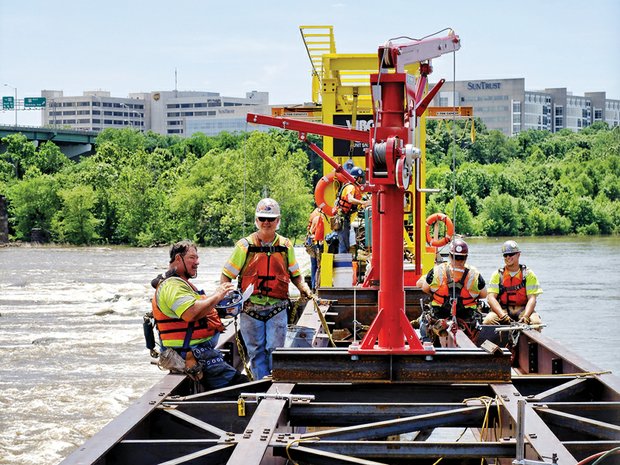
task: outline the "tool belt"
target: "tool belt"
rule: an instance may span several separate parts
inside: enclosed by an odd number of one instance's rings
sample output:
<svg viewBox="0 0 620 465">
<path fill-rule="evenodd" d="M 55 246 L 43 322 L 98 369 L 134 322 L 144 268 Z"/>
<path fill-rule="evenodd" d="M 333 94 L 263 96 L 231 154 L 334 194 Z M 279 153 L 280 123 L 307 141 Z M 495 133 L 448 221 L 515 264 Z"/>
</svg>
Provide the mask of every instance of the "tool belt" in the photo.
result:
<svg viewBox="0 0 620 465">
<path fill-rule="evenodd" d="M 281 312 L 288 309 L 289 305 L 289 300 L 283 300 L 273 305 L 263 305 L 246 302 L 243 311 L 251 317 L 260 321 L 265 322 Z M 264 312 L 269 312 L 265 315 Z"/>
</svg>

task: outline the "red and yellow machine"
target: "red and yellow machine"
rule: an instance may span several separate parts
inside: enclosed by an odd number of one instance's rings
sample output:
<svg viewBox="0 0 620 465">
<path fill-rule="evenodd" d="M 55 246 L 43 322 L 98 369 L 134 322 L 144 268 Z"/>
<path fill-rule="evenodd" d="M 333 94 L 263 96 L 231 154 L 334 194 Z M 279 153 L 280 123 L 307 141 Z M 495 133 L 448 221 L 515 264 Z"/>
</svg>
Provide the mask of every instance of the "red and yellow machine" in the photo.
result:
<svg viewBox="0 0 620 465">
<path fill-rule="evenodd" d="M 365 183 L 361 189 L 372 194 L 372 259 L 364 286 L 378 286 L 378 314 L 360 345 L 349 347 L 350 353 L 432 353 L 435 349 L 423 347 L 406 317 L 403 270 L 404 242 L 403 217 L 405 205 L 409 205 L 414 219 L 413 255 L 415 275 L 420 276 L 425 268 L 422 258 L 425 251 L 425 231 L 424 190 L 420 174 L 424 172 L 422 152 L 424 141 L 421 118 L 429 103 L 444 83 L 443 79 L 427 93 L 427 79 L 432 70 L 430 59 L 460 49 L 459 37 L 452 32 L 446 36 L 417 40 L 411 39 L 400 45 L 390 41 L 378 48 L 378 54 L 374 56 L 374 72 L 369 74 L 369 86 L 352 85 L 348 98 L 342 86 L 337 86 L 336 82 L 345 78 L 347 70 L 354 68 L 369 68 L 367 55 L 336 57 L 331 53 L 323 55 L 321 72 L 315 70 L 314 79 L 320 78 L 323 112 L 323 123 L 314 123 L 288 118 L 280 118 L 249 114 L 246 121 L 297 131 L 303 141 L 342 177 L 350 182 L 356 182 L 337 160 L 328 155 L 328 151 L 341 158 L 347 157 L 358 148 L 367 174 Z M 365 130 L 358 130 L 354 121 L 350 128 L 333 125 L 344 110 L 352 110 L 351 117 L 355 122 L 360 95 L 372 109 Z M 307 140 L 308 132 L 324 136 L 324 151 Z M 340 154 L 336 145 L 339 140 L 350 143 L 346 154 Z"/>
</svg>

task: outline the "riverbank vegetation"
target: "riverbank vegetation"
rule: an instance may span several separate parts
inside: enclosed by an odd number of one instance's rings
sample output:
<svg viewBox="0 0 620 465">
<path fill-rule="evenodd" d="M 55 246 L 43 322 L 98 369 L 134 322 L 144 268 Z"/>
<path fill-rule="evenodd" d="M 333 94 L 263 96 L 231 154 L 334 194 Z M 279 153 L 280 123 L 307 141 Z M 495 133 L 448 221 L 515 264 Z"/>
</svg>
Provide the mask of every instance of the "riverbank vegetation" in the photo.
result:
<svg viewBox="0 0 620 465">
<path fill-rule="evenodd" d="M 0 195 L 5 197 L 9 214 L 10 237 L 14 240 L 30 240 L 33 231 L 45 232 L 52 241 L 74 244 L 112 243 L 145 246 L 170 243 L 182 238 L 189 238 L 208 246 L 231 246 L 235 240 L 252 231 L 254 206 L 262 196 L 272 196 L 281 203 L 283 220 L 280 232 L 288 237 L 298 237 L 304 233 L 308 214 L 312 209 L 312 190 L 322 161 L 305 148 L 294 133 L 275 131 L 235 135 L 224 133 L 213 138 L 198 133 L 186 139 L 125 130 L 104 130 L 98 137 L 96 153 L 77 162 L 70 161 L 52 142 L 45 142 L 37 149 L 20 134 L 3 138 L 8 148 L 0 157 Z M 610 129 L 599 123 L 578 133 L 564 131 L 554 134 L 543 131 L 527 131 L 509 139 L 496 131 L 488 131 L 477 121 L 477 136 L 473 143 L 464 122 L 427 122 L 427 184 L 442 191 L 429 196 L 427 212 L 444 211 L 455 218 L 457 232 L 469 235 L 615 234 L 620 232 L 620 128 Z"/>
</svg>

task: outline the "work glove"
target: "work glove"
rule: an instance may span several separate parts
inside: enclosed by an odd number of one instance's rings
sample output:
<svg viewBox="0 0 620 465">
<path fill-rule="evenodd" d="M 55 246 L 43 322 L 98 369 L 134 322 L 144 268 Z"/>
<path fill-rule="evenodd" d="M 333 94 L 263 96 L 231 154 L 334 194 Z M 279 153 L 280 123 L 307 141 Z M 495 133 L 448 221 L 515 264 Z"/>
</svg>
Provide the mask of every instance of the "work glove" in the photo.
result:
<svg viewBox="0 0 620 465">
<path fill-rule="evenodd" d="M 513 321 L 507 313 L 504 313 L 499 319 L 500 323 L 503 325 L 510 325 Z"/>
<path fill-rule="evenodd" d="M 308 286 L 308 285 L 304 283 L 301 287 L 300 289 L 300 293 L 301 297 L 309 300 L 313 298 L 313 295 L 311 290 Z"/>
<path fill-rule="evenodd" d="M 523 315 L 519 318 L 518 322 L 522 324 L 529 325 L 530 323 L 530 318 L 527 316 Z"/>
</svg>

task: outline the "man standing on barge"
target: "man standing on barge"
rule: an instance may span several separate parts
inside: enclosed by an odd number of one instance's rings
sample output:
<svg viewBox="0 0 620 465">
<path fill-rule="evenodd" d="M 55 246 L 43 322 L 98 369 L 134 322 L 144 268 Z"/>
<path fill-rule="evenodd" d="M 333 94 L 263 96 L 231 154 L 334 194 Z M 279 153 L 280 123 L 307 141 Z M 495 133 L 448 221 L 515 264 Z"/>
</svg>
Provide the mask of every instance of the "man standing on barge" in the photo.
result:
<svg viewBox="0 0 620 465">
<path fill-rule="evenodd" d="M 255 379 L 261 379 L 271 374 L 272 365 L 272 353 L 275 349 L 284 345 L 288 320 L 287 311 L 289 307 L 289 283 L 292 282 L 299 290 L 302 296 L 312 298 L 312 293 L 302 278 L 299 266 L 296 260 L 293 246 L 290 240 L 276 233 L 280 223 L 280 206 L 274 199 L 264 198 L 258 202 L 255 212 L 255 225 L 258 231 L 238 241 L 229 259 L 222 270 L 220 283 L 228 283 L 239 276 L 239 286 L 243 293 L 251 284 L 255 287 L 252 296 L 245 302 L 243 311 L 240 315 L 240 330 L 247 348 L 252 373 Z"/>
<path fill-rule="evenodd" d="M 494 272 L 489 283 L 487 300 L 491 310 L 485 318 L 482 324 L 489 325 L 496 325 L 501 324 L 508 325 L 516 321 L 525 324 L 538 325 L 542 323 L 540 317 L 535 311 L 537 296 L 543 292 L 533 271 L 524 265 L 520 265 L 519 260 L 521 252 L 517 243 L 513 240 L 508 240 L 502 246 L 502 250 L 505 266 Z"/>
</svg>

